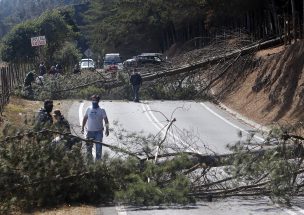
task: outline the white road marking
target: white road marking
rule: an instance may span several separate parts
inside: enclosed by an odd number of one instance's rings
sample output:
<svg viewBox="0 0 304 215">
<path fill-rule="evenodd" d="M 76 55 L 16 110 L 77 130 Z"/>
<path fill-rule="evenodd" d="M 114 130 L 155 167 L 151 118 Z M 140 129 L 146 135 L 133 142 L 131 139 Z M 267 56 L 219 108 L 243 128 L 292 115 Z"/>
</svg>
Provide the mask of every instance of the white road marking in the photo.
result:
<svg viewBox="0 0 304 215">
<path fill-rule="evenodd" d="M 249 132 L 238 126 L 234 124 L 225 118 L 221 116 L 215 112 L 206 105 L 204 103 L 200 103 L 204 108 L 214 115 L 228 124 L 233 127 L 245 133 L 249 134 Z M 264 141 L 264 139 L 258 136 L 255 136 L 253 137 L 262 141 Z"/>
<path fill-rule="evenodd" d="M 297 213 L 288 209 L 284 209 L 285 212 L 291 215 L 299 215 Z"/>
<path fill-rule="evenodd" d="M 248 134 L 249 134 L 249 132 L 243 129 L 229 121 L 225 118 L 221 116 L 212 110 L 206 105 L 204 103 L 200 103 L 203 107 L 214 115 L 216 116 L 228 124 L 239 130 Z M 293 211 L 288 209 L 284 209 L 285 212 L 291 215 L 297 215 L 299 214 Z M 304 210 L 296 206 L 291 207 L 294 208 L 296 211 L 301 213 L 304 214 Z M 258 140 L 264 141 L 264 139 L 258 136 L 253 136 L 257 139 L 260 139 Z M 280 207 L 279 205 L 278 207 Z"/>
<path fill-rule="evenodd" d="M 116 210 L 118 215 L 127 215 L 127 213 L 124 207 L 125 206 L 122 206 L 118 205 L 120 206 L 115 206 Z"/>
<path fill-rule="evenodd" d="M 146 101 L 145 104 L 142 104 L 142 108 L 145 114 L 152 123 L 158 130 L 162 130 L 161 132 L 165 135 L 168 124 L 166 127 L 161 123 L 159 122 L 153 113 L 149 105 L 148 105 Z M 168 133 L 170 138 L 172 142 L 176 142 L 175 139 L 177 139 L 183 146 L 188 148 L 192 151 L 198 154 L 202 154 L 200 151 L 195 149 L 188 144 L 185 143 L 181 138 L 177 137 L 169 131 Z"/>
<path fill-rule="evenodd" d="M 291 207 L 297 210 L 297 211 L 303 214 L 304 214 L 304 210 L 301 208 L 297 206 L 293 206 Z"/>
<path fill-rule="evenodd" d="M 160 123 L 152 112 L 149 106 L 146 103 L 147 109 L 143 103 L 142 104 L 142 108 L 144 112 L 147 117 L 158 130 L 162 129 L 165 126 L 161 123 Z M 232 123 L 223 117 L 216 113 L 204 104 L 202 103 L 200 103 L 203 107 L 216 116 L 221 119 L 225 122 L 237 129 L 243 131 L 241 132 L 250 133 L 245 130 Z M 79 106 L 79 122 L 80 126 L 82 126 L 83 112 L 84 102 L 81 102 Z M 115 206 L 116 210 L 118 215 L 127 215 L 127 213 L 124 207 L 125 206 Z M 296 212 L 288 209 L 284 209 L 285 212 L 291 215 L 299 215 Z M 298 212 L 302 214 L 304 214 L 304 210 L 296 206 L 291 207 L 293 208 Z M 260 137 L 257 136 L 256 138 L 261 140 L 264 141 L 264 139 Z M 93 155 L 93 157 L 95 153 L 94 152 L 95 148 L 93 147 L 92 153 L 94 153 Z M 163 129 L 163 134 L 165 131 L 165 129 Z M 177 138 L 180 140 L 178 137 Z"/>
<path fill-rule="evenodd" d="M 79 108 L 79 120 L 80 126 L 82 126 L 83 112 L 83 110 L 84 102 L 81 102 Z"/>
</svg>

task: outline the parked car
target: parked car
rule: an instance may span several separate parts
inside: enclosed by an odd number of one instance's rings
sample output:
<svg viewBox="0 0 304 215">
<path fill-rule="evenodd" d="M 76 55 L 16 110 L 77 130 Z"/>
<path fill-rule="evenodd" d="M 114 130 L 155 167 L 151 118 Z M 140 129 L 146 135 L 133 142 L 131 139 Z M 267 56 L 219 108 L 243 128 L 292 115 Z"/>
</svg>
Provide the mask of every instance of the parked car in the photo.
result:
<svg viewBox="0 0 304 215">
<path fill-rule="evenodd" d="M 95 68 L 95 64 L 93 60 L 91 59 L 82 59 L 80 62 L 80 68 L 81 70 L 85 69 L 94 70 Z"/>
<path fill-rule="evenodd" d="M 120 70 L 124 69 L 123 68 L 123 64 L 119 53 L 108 53 L 110 54 L 106 54 L 104 58 L 104 63 L 103 68 L 104 66 L 105 71 Z"/>
<path fill-rule="evenodd" d="M 86 59 L 81 59 L 81 61 L 79 63 L 80 66 L 82 62 L 90 62 L 94 64 L 95 66 L 95 63 L 93 59 L 89 58 L 84 58 Z"/>
<path fill-rule="evenodd" d="M 136 61 L 138 66 L 140 66 L 146 64 L 160 64 L 164 61 L 162 57 L 162 54 L 160 53 L 143 53 L 137 56 L 136 57 Z"/>
<path fill-rule="evenodd" d="M 127 68 L 138 67 L 146 65 L 162 64 L 160 63 L 164 62 L 163 55 L 160 53 L 142 53 L 141 55 L 135 56 L 131 59 L 124 61 L 123 66 Z"/>
<path fill-rule="evenodd" d="M 137 65 L 136 56 L 133 57 L 133 58 L 125 60 L 123 63 L 124 68 L 130 68 L 138 66 Z"/>
</svg>

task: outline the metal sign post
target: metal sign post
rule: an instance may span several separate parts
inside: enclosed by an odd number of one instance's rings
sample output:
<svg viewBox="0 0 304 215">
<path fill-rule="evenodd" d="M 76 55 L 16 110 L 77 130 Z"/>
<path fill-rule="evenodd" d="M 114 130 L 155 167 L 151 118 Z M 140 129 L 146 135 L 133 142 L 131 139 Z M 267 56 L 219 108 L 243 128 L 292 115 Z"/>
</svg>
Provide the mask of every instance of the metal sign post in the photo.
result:
<svg viewBox="0 0 304 215">
<path fill-rule="evenodd" d="M 32 37 L 31 39 L 31 43 L 32 47 L 38 47 L 39 60 L 41 61 L 42 59 L 41 46 L 45 46 L 47 44 L 45 36 L 38 36 L 36 37 Z"/>
<path fill-rule="evenodd" d="M 93 54 L 93 53 L 91 49 L 87 49 L 84 53 L 86 57 L 90 58 Z"/>
</svg>

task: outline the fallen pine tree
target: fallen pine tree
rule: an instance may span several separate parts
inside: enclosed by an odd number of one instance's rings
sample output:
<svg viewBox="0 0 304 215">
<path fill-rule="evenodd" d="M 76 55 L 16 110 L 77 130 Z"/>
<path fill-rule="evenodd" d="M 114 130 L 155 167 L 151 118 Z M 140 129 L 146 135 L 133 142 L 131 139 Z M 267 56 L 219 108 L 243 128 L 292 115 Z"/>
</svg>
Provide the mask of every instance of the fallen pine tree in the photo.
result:
<svg viewBox="0 0 304 215">
<path fill-rule="evenodd" d="M 0 187 L 2 191 L 0 195 L 0 204 L 2 213 L 18 208 L 24 212 L 38 207 L 53 206 L 65 203 L 85 202 L 89 203 L 118 201 L 126 204 L 143 205 L 154 205 L 175 203 L 184 204 L 195 201 L 195 199 L 208 199 L 235 196 L 254 196 L 258 195 L 269 196 L 273 199 L 287 203 L 294 197 L 303 194 L 304 182 L 302 176 L 304 170 L 303 163 L 303 137 L 292 130 L 284 131 L 277 129 L 266 137 L 264 143 L 258 144 L 249 141 L 229 146 L 232 154 L 218 155 L 212 153 L 204 155 L 186 150 L 187 146 L 178 149 L 174 146 L 176 152 L 167 153 L 167 148 L 173 149 L 170 142 L 164 142 L 164 138 L 147 137 L 117 132 L 119 145 L 102 143 L 114 152 L 113 156 L 105 155 L 101 162 L 89 162 L 83 154 L 82 147 L 83 143 L 94 144 L 94 140 L 87 140 L 77 136 L 49 129 L 38 131 L 28 131 L 9 136 L 0 142 Z M 77 142 L 71 150 L 67 150 L 63 147 L 65 142 L 72 138 Z M 49 138 L 61 135 L 61 143 L 53 144 Z M 155 154 L 158 146 L 160 151 Z"/>
</svg>

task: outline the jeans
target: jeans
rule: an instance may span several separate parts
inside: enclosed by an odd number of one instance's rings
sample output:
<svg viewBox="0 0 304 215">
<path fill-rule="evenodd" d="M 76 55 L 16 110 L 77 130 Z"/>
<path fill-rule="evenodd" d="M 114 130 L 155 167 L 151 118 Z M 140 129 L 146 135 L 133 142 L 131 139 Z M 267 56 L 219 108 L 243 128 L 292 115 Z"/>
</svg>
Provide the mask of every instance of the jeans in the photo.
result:
<svg viewBox="0 0 304 215">
<path fill-rule="evenodd" d="M 138 102 L 139 100 L 139 91 L 140 85 L 132 85 L 133 95 L 133 101 L 134 101 Z"/>
<path fill-rule="evenodd" d="M 103 136 L 103 132 L 102 130 L 100 131 L 87 131 L 86 139 L 92 139 L 96 141 L 102 142 Z M 100 143 L 96 143 L 96 160 L 100 160 L 101 159 L 102 151 L 102 144 Z M 92 159 L 92 150 L 93 144 L 91 144 L 87 143 L 86 145 L 87 153 L 87 157 L 90 159 Z"/>
</svg>

